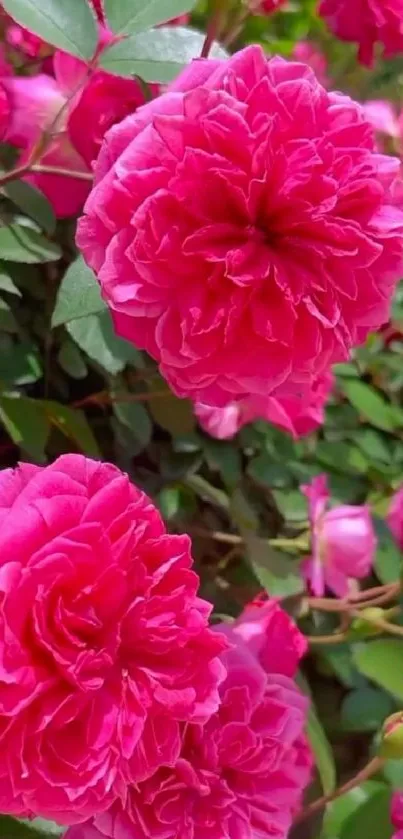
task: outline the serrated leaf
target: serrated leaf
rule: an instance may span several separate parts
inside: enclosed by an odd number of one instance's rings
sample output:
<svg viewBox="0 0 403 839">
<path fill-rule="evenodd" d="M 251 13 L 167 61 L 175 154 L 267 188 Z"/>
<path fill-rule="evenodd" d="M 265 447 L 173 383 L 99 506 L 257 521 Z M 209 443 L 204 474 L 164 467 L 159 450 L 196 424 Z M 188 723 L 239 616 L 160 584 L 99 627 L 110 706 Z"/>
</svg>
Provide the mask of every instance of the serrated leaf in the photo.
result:
<svg viewBox="0 0 403 839">
<path fill-rule="evenodd" d="M 85 59 L 91 59 L 96 49 L 98 38 L 95 19 L 87 0 L 3 0 L 3 5 L 6 11 L 20 24 L 41 37 L 44 41 L 69 53 Z"/>
<path fill-rule="evenodd" d="M 3 259 L 13 262 L 28 263 L 26 264 L 44 263 L 56 261 L 61 258 L 61 251 L 58 245 L 49 241 L 42 235 L 32 228 L 16 224 L 13 224 L 6 227 L 0 227 L 0 254 Z"/>
<path fill-rule="evenodd" d="M 385 792 L 385 784 L 380 781 L 369 780 L 363 784 L 359 785 L 348 792 L 329 805 L 325 815 L 321 839 L 340 839 L 344 825 L 350 817 L 354 813 L 375 794 L 380 790 Z M 360 836 L 355 839 L 366 839 Z"/>
<path fill-rule="evenodd" d="M 184 67 L 193 59 L 199 57 L 203 46 L 205 36 L 201 33 L 191 29 L 177 26 L 173 27 L 168 26 L 150 30 L 139 35 L 133 35 L 114 44 L 103 52 L 100 58 L 100 63 L 103 68 L 114 74 L 126 77 L 136 75 L 148 82 L 166 83 L 172 81 Z M 228 57 L 225 51 L 215 43 L 210 53 L 211 57 L 220 58 Z"/>
<path fill-rule="evenodd" d="M 344 821 L 339 835 L 339 839 L 361 839 L 361 837 L 376 837 L 376 839 L 390 839 L 394 832 L 390 819 L 390 791 L 386 785 L 382 788 L 378 788 Z"/>
<path fill-rule="evenodd" d="M 82 379 L 86 377 L 88 373 L 88 369 L 79 350 L 71 340 L 68 339 L 62 342 L 58 355 L 58 361 L 63 370 L 74 379 Z"/>
<path fill-rule="evenodd" d="M 14 180 L 5 185 L 2 189 L 3 193 L 18 207 L 28 216 L 34 220 L 47 234 L 51 235 L 55 232 L 56 220 L 52 206 L 44 194 L 34 186 L 22 180 Z"/>
<path fill-rule="evenodd" d="M 373 687 L 364 685 L 364 686 L 351 691 L 343 700 L 341 708 L 341 721 L 344 728 L 354 731 L 376 731 L 387 717 L 394 709 L 394 705 L 393 701 L 388 694 L 381 690 Z"/>
<path fill-rule="evenodd" d="M 139 352 L 134 346 L 120 338 L 115 334 L 110 313 L 106 310 L 98 314 L 71 321 L 66 326 L 69 334 L 77 344 L 91 359 L 99 364 L 108 372 L 115 375 L 123 370 L 129 362 L 137 366 L 142 366 L 143 362 Z"/>
<path fill-rule="evenodd" d="M 43 409 L 43 405 L 41 401 L 22 397 L 0 396 L 0 418 L 13 442 L 29 455 L 33 459 L 40 462 L 45 461 L 45 448 L 50 430 L 50 424 Z"/>
<path fill-rule="evenodd" d="M 133 402 L 113 401 L 113 411 L 118 420 L 124 424 L 130 431 L 132 435 L 140 445 L 142 449 L 146 447 L 150 441 L 152 433 L 152 423 L 146 408 L 140 403 Z M 111 395 L 113 399 L 113 391 Z"/>
<path fill-rule="evenodd" d="M 354 662 L 360 673 L 403 702 L 403 640 L 393 639 L 380 639 L 356 646 L 353 651 Z"/>
<path fill-rule="evenodd" d="M 84 261 L 82 257 L 78 257 L 69 267 L 62 280 L 58 293 L 52 317 L 52 327 L 54 328 L 60 325 L 106 310 L 106 305 L 102 299 L 99 285 L 94 274 Z"/>
<path fill-rule="evenodd" d="M 105 10 L 109 26 L 116 35 L 129 35 L 142 32 L 161 23 L 165 23 L 170 20 L 192 10 L 196 4 L 197 0 L 104 0 Z"/>
<path fill-rule="evenodd" d="M 373 520 L 377 537 L 377 547 L 375 559 L 375 568 L 377 575 L 382 583 L 385 584 L 398 581 L 400 577 L 402 569 L 402 555 L 385 521 L 373 515 Z"/>
</svg>

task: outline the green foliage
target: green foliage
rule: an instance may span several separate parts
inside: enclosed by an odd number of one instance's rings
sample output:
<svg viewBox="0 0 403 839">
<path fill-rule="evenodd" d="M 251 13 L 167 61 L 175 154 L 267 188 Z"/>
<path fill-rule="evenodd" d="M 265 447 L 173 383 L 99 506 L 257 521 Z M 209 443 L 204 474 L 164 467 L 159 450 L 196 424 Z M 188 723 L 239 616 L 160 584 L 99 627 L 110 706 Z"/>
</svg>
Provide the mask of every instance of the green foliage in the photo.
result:
<svg viewBox="0 0 403 839">
<path fill-rule="evenodd" d="M 100 62 L 103 68 L 114 74 L 129 77 L 133 75 L 139 76 L 147 82 L 168 83 L 177 76 L 181 69 L 193 59 L 200 56 L 205 36 L 194 30 L 179 26 L 171 27 L 167 26 L 131 36 L 113 45 L 102 54 Z M 215 44 L 210 55 L 214 57 L 222 57 L 227 54 Z"/>
<path fill-rule="evenodd" d="M 190 11 L 196 4 L 196 0 L 105 0 L 105 9 L 110 27 L 116 35 L 130 35 L 141 32 Z"/>
<path fill-rule="evenodd" d="M 84 59 L 90 59 L 94 54 L 97 42 L 97 34 L 94 17 L 86 0 L 39 0 L 3 0 L 3 5 L 6 11 L 19 23 L 38 35 L 46 42 L 67 52 Z"/>
</svg>

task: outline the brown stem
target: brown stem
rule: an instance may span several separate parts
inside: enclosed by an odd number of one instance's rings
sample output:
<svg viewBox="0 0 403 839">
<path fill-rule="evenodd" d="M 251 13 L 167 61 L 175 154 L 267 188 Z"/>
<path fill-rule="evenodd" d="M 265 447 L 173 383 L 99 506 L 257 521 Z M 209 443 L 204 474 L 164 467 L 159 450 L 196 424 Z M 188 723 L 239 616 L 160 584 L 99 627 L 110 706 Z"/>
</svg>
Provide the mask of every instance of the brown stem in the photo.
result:
<svg viewBox="0 0 403 839">
<path fill-rule="evenodd" d="M 331 793 L 323 796 L 310 804 L 297 816 L 295 823 L 302 821 L 309 817 L 325 806 L 361 784 L 365 781 L 370 778 L 381 769 L 386 759 L 376 756 L 359 772 L 351 779 Z"/>
<path fill-rule="evenodd" d="M 108 406 L 113 404 L 126 403 L 148 402 L 154 399 L 165 398 L 171 397 L 171 392 L 166 390 L 162 391 L 158 391 L 136 394 L 125 393 L 121 394 L 117 393 L 112 396 L 107 391 L 103 391 L 93 394 L 73 403 L 71 407 L 78 408 L 82 408 L 89 404 L 104 405 Z"/>
<path fill-rule="evenodd" d="M 61 176 L 92 182 L 93 180 L 93 175 L 89 172 L 69 170 L 53 166 L 38 164 L 33 164 L 28 171 L 37 173 Z"/>
<path fill-rule="evenodd" d="M 213 9 L 208 21 L 207 30 L 200 57 L 203 58 L 208 58 L 213 42 L 219 38 L 220 33 L 225 16 L 225 0 L 213 0 Z"/>
<path fill-rule="evenodd" d="M 347 640 L 348 636 L 347 631 L 339 631 L 328 635 L 320 635 L 314 636 L 306 635 L 304 636 L 308 642 L 312 646 L 318 645 L 337 644 L 343 643 Z"/>
</svg>

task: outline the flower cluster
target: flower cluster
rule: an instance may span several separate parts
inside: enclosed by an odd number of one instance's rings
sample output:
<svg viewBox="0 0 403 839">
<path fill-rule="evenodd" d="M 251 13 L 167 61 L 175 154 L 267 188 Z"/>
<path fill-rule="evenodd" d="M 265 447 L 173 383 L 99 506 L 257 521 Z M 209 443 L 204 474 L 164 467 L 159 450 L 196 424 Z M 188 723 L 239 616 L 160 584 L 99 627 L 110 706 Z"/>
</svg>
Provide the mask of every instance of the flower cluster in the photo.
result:
<svg viewBox="0 0 403 839">
<path fill-rule="evenodd" d="M 223 657 L 228 674 L 220 689 L 221 705 L 205 726 L 189 724 L 184 732 L 180 757 L 174 768 L 161 768 L 151 779 L 130 788 L 126 805 L 116 805 L 86 825 L 68 831 L 67 839 L 124 839 L 131 836 L 141 839 L 175 839 L 179 837 L 199 839 L 232 839 L 236 837 L 268 836 L 279 839 L 287 836 L 293 816 L 300 806 L 302 790 L 309 780 L 312 760 L 303 732 L 308 701 L 296 689 L 292 678 L 304 649 L 302 638 L 285 613 L 272 601 L 260 607 L 249 607 L 234 625 L 220 625 L 217 629 L 225 634 L 232 648 Z"/>
<path fill-rule="evenodd" d="M 233 837 L 263 827 L 273 836 L 284 839 L 310 776 L 311 757 L 303 734 L 307 703 L 292 680 L 304 648 L 303 638 L 287 616 L 274 602 L 249 610 L 231 627 L 208 628 L 209 605 L 197 596 L 198 579 L 191 566 L 189 537 L 168 535 L 154 506 L 116 467 L 67 454 L 45 468 L 22 464 L 17 469 L 0 471 L 0 566 L 2 667 L 0 677 L 0 722 L 2 745 L 0 760 L 0 812 L 24 816 L 39 815 L 74 825 L 93 817 L 101 833 L 120 839 L 131 824 L 139 837 Z"/>
<path fill-rule="evenodd" d="M 344 40 L 358 43 L 358 58 L 363 64 L 371 66 L 373 62 L 374 50 L 377 43 L 381 44 L 383 48 L 385 57 L 391 57 L 403 51 L 403 7 L 402 0 L 362 0 L 352 3 L 348 0 L 320 0 L 319 12 L 335 35 Z"/>
<path fill-rule="evenodd" d="M 285 397 L 309 403 L 312 391 L 333 362 L 346 358 L 351 348 L 387 320 L 391 295 L 402 269 L 403 217 L 395 187 L 400 161 L 375 153 L 372 129 L 361 107 L 344 95 L 326 92 L 308 66 L 274 57 L 268 60 L 258 46 L 250 46 L 226 60 L 194 61 L 165 93 L 113 128 L 106 137 L 95 168 L 96 182 L 78 227 L 78 245 L 97 275 L 118 333 L 146 350 L 158 361 L 162 373 L 178 396 L 187 396 L 206 407 L 223 408 L 249 400 Z"/>
</svg>

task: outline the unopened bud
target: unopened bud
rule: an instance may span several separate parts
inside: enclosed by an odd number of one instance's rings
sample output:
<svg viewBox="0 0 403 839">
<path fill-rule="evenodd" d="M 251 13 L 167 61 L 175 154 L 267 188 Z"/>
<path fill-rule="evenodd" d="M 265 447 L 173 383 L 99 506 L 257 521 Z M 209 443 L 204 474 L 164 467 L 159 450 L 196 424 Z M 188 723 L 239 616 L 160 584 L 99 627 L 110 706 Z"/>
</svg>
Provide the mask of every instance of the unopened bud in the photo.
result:
<svg viewBox="0 0 403 839">
<path fill-rule="evenodd" d="M 353 620 L 350 627 L 350 633 L 356 636 L 375 636 L 383 633 L 385 630 L 377 626 L 373 621 L 380 620 L 385 620 L 386 614 L 382 608 L 378 607 L 368 607 L 360 611 L 360 616 Z"/>
<path fill-rule="evenodd" d="M 381 740 L 379 750 L 379 756 L 388 759 L 403 759 L 403 710 L 393 714 L 387 718 L 383 726 L 381 734 Z"/>
</svg>

